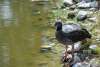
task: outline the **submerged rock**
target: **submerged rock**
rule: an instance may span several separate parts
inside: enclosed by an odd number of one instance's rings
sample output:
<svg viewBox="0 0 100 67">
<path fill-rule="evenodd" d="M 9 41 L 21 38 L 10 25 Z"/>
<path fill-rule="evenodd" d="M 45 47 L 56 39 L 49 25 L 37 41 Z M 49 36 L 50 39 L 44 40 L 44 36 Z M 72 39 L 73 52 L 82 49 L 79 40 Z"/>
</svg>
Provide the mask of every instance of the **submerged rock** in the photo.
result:
<svg viewBox="0 0 100 67">
<path fill-rule="evenodd" d="M 41 52 L 47 52 L 52 49 L 52 46 L 48 45 L 42 45 L 40 49 Z"/>
</svg>

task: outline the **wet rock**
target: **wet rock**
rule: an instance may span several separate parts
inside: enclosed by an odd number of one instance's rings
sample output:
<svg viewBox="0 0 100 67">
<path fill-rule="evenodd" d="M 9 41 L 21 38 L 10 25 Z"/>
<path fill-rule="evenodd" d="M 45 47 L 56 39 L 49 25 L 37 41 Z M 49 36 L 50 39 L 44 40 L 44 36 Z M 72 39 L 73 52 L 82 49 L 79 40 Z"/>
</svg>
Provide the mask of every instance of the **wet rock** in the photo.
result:
<svg viewBox="0 0 100 67">
<path fill-rule="evenodd" d="M 92 11 L 96 11 L 96 8 L 91 8 L 88 10 Z"/>
<path fill-rule="evenodd" d="M 40 49 L 41 52 L 47 52 L 53 50 L 53 47 L 57 44 L 53 43 L 51 43 L 47 45 L 42 45 Z"/>
<path fill-rule="evenodd" d="M 87 3 L 90 2 L 92 2 L 92 0 L 81 0 L 79 1 L 83 1 Z"/>
<path fill-rule="evenodd" d="M 78 42 L 74 44 L 74 47 L 75 51 L 79 51 L 81 47 L 81 42 Z"/>
<path fill-rule="evenodd" d="M 74 12 L 77 13 L 79 12 L 79 9 L 75 9 Z"/>
<path fill-rule="evenodd" d="M 87 16 L 88 12 L 86 11 L 79 11 L 77 15 L 77 20 L 80 21 L 87 19 Z"/>
<path fill-rule="evenodd" d="M 73 5 L 69 7 L 69 9 L 74 10 L 76 7 L 76 5 Z"/>
<path fill-rule="evenodd" d="M 76 4 L 81 1 L 79 0 L 73 0 L 74 4 Z"/>
<path fill-rule="evenodd" d="M 97 18 L 95 17 L 91 17 L 93 18 L 89 18 L 87 19 L 91 22 L 97 22 Z"/>
<path fill-rule="evenodd" d="M 81 47 L 81 42 L 78 42 L 74 44 L 74 51 L 79 51 Z M 72 50 L 72 45 L 68 45 L 67 51 L 72 51 L 73 49 Z"/>
<path fill-rule="evenodd" d="M 73 67 L 90 67 L 90 64 L 88 62 L 84 61 L 85 62 L 80 62 L 76 63 Z"/>
<path fill-rule="evenodd" d="M 72 0 L 63 0 L 63 1 L 64 6 L 68 7 L 66 6 L 71 6 L 73 4 Z"/>
<path fill-rule="evenodd" d="M 90 8 L 91 3 L 87 3 L 83 1 L 81 3 L 80 1 L 77 5 L 78 8 Z"/>
<path fill-rule="evenodd" d="M 90 45 L 89 48 L 92 49 L 96 49 L 97 47 L 97 45 Z"/>
<path fill-rule="evenodd" d="M 77 4 L 78 9 L 79 8 L 96 8 L 97 6 L 97 2 L 95 1 L 91 2 L 87 2 L 84 1 L 80 2 Z"/>
<path fill-rule="evenodd" d="M 80 56 L 79 58 L 78 53 L 74 53 L 74 61 L 71 63 L 74 64 L 81 61 Z"/>
<path fill-rule="evenodd" d="M 98 5 L 97 1 L 92 1 L 94 2 L 90 2 L 90 7 L 92 8 L 96 8 Z"/>
<path fill-rule="evenodd" d="M 51 43 L 51 44 L 48 45 L 51 46 L 52 46 L 52 47 L 56 45 L 55 43 Z"/>
</svg>

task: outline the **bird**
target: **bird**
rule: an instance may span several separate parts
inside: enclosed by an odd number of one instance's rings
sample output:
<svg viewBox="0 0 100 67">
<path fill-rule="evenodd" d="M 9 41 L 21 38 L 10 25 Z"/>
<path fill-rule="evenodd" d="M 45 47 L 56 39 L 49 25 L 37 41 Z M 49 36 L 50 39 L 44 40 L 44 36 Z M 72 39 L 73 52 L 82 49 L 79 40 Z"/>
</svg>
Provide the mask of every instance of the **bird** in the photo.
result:
<svg viewBox="0 0 100 67">
<path fill-rule="evenodd" d="M 91 34 L 87 31 L 87 29 L 81 27 L 80 25 L 72 23 L 66 24 L 64 24 L 63 26 L 62 21 L 59 21 L 59 20 L 55 22 L 56 33 L 55 34 L 57 40 L 61 43 L 65 45 L 70 44 L 76 43 L 76 42 L 84 40 L 88 38 L 90 39 L 91 38 Z"/>
<path fill-rule="evenodd" d="M 92 36 L 87 30 L 87 29 L 81 27 L 80 25 L 72 23 L 66 24 L 63 25 L 63 22 L 60 20 L 58 20 L 56 21 L 54 27 L 55 25 L 56 30 L 55 35 L 57 41 L 58 39 L 58 43 L 59 42 L 66 46 L 65 50 L 66 48 L 65 54 L 67 57 L 67 47 L 68 45 L 72 45 L 72 59 L 74 62 L 74 43 L 85 40 L 88 38 L 90 39 Z"/>
</svg>

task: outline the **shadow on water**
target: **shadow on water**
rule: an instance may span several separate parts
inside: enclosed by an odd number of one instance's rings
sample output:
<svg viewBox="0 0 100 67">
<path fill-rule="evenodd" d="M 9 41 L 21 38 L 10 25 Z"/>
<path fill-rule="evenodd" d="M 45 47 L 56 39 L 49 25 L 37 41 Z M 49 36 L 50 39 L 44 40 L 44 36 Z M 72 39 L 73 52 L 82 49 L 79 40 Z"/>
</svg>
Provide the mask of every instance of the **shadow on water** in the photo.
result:
<svg viewBox="0 0 100 67">
<path fill-rule="evenodd" d="M 51 8 L 51 6 L 50 1 L 36 1 L 32 2 L 31 0 L 0 0 L 0 67 L 38 67 L 36 66 L 38 65 L 34 64 L 38 62 L 33 60 L 39 59 L 38 58 L 36 53 L 40 52 L 39 51 L 40 46 L 42 43 L 41 39 L 42 37 L 42 33 L 44 30 L 48 30 L 49 29 L 47 25 L 48 21 L 47 16 L 48 18 L 48 13 Z"/>
</svg>

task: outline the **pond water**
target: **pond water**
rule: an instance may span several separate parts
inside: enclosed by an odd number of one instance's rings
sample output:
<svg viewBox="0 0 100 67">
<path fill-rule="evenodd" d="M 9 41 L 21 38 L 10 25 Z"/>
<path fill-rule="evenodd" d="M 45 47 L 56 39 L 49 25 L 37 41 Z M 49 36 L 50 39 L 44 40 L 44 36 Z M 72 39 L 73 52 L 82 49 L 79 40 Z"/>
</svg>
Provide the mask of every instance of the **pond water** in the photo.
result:
<svg viewBox="0 0 100 67">
<path fill-rule="evenodd" d="M 53 5 L 52 0 L 41 1 L 21 0 L 0 0 L 0 67 L 48 67 L 50 66 L 55 67 L 55 66 L 51 64 L 55 64 L 54 63 L 53 61 L 48 61 L 48 56 L 46 59 L 40 52 L 39 54 L 40 45 L 43 44 L 42 37 L 43 32 L 50 29 L 48 26 L 49 19 L 48 18 L 52 6 L 54 6 L 56 5 Z M 46 63 L 48 62 L 52 63 L 50 64 Z M 38 58 L 39 60 L 39 61 L 37 60 Z M 44 64 L 45 66 L 42 65 Z M 50 53 L 49 55 L 51 55 Z"/>
</svg>

